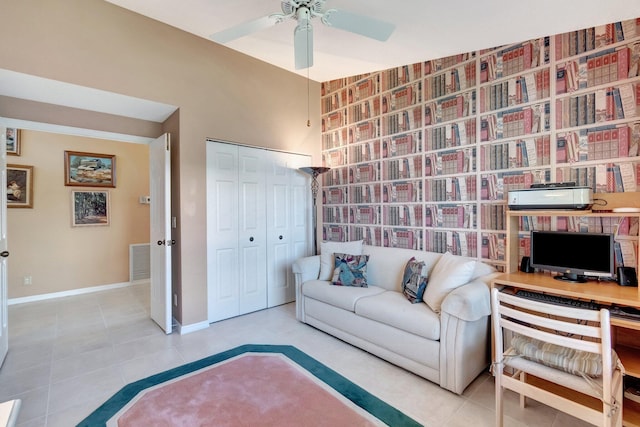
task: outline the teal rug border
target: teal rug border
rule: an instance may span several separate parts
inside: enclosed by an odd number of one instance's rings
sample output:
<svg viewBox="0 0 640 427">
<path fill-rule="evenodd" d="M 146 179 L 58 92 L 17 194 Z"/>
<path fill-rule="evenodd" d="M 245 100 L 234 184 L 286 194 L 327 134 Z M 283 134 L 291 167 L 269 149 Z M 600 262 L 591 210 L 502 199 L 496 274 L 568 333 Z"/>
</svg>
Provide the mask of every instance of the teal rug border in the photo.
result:
<svg viewBox="0 0 640 427">
<path fill-rule="evenodd" d="M 257 345 L 247 344 L 174 368 L 148 377 L 126 385 L 76 426 L 79 427 L 92 427 L 105 426 L 108 421 L 132 399 L 143 390 L 245 353 L 281 353 L 321 380 L 355 404 L 388 425 L 396 427 L 416 427 L 422 425 L 395 408 L 350 381 L 335 371 L 319 362 L 293 346 L 287 345 Z"/>
</svg>

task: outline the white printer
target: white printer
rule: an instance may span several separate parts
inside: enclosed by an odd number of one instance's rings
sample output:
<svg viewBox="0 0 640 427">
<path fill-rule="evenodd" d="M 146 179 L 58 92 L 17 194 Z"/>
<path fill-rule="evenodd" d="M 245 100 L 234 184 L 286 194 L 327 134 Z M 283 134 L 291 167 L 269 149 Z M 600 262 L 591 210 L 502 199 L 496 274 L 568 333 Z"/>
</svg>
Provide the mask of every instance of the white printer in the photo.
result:
<svg viewBox="0 0 640 427">
<path fill-rule="evenodd" d="M 551 209 L 561 209 L 584 210 L 590 209 L 593 204 L 593 197 L 592 188 L 585 186 L 575 186 L 575 183 L 550 183 L 546 184 L 534 184 L 528 189 L 508 191 L 508 207 L 512 210 Z"/>
</svg>

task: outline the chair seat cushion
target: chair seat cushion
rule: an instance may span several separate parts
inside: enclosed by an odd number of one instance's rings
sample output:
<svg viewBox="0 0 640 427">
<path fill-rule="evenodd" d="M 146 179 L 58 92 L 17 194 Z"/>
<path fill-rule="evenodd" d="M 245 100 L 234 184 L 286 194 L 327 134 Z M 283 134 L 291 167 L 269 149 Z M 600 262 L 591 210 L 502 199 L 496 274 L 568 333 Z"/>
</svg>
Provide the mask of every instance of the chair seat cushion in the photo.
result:
<svg viewBox="0 0 640 427">
<path fill-rule="evenodd" d="M 519 334 L 515 334 L 511 342 L 512 347 L 518 354 L 527 359 L 576 375 L 586 375 L 590 377 L 600 377 L 602 374 L 602 358 L 600 354 L 588 352 L 549 343 Z M 614 367 L 615 365 L 616 357 L 612 357 Z"/>
<path fill-rule="evenodd" d="M 504 355 L 504 364 L 516 371 L 522 371 L 534 376 L 556 384 L 559 384 L 569 389 L 597 398 L 601 397 L 603 377 L 593 378 L 589 378 L 589 382 L 585 381 L 585 377 L 576 375 L 529 360 L 517 354 L 513 348 L 509 348 Z"/>
</svg>

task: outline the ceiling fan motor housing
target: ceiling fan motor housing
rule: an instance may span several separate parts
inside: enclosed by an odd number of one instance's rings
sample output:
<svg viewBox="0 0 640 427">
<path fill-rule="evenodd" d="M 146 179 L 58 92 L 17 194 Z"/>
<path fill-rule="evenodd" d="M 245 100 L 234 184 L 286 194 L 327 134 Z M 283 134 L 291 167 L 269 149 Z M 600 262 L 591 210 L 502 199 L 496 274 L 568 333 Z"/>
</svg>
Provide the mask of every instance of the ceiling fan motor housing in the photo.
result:
<svg viewBox="0 0 640 427">
<path fill-rule="evenodd" d="M 321 14 L 326 0 L 282 0 L 281 3 L 281 9 L 285 15 L 296 15 L 297 10 L 302 7 L 308 8 L 312 15 L 316 14 L 317 15 Z"/>
</svg>

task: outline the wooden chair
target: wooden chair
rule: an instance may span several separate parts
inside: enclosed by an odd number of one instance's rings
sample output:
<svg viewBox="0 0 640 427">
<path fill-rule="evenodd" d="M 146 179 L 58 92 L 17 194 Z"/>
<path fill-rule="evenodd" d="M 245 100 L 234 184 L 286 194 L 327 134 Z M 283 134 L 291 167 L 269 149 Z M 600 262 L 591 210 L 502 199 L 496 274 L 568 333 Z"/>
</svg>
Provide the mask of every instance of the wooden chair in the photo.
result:
<svg viewBox="0 0 640 427">
<path fill-rule="evenodd" d="M 594 425 L 603 426 L 622 426 L 623 368 L 611 346 L 611 335 L 609 310 L 591 310 L 538 302 L 501 292 L 494 288 L 491 293 L 492 307 L 492 322 L 494 341 L 494 362 L 492 366 L 495 379 L 496 409 L 496 425 L 501 427 L 503 423 L 503 389 L 511 389 L 520 395 L 520 402 L 523 409 L 528 397 Z M 505 366 L 511 369 L 513 374 L 505 373 Z"/>
</svg>

